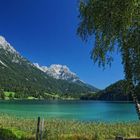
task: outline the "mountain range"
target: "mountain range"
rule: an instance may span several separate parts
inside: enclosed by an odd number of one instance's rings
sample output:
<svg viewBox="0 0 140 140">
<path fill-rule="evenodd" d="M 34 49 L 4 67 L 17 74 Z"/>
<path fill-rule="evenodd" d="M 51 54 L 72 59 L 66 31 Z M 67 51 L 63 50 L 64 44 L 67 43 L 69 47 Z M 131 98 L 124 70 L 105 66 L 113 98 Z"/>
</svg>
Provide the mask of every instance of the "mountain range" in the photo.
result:
<svg viewBox="0 0 140 140">
<path fill-rule="evenodd" d="M 6 41 L 4 37 L 0 36 L 0 99 L 1 97 L 1 93 L 2 91 L 6 92 L 10 92 L 14 93 L 14 98 L 25 98 L 32 97 L 36 98 L 55 99 L 69 99 L 74 98 L 86 100 L 98 100 L 117 101 L 121 101 L 132 100 L 131 94 L 126 92 L 126 82 L 125 80 L 121 80 L 113 84 L 112 84 L 103 90 L 100 90 L 91 85 L 88 84 L 84 82 L 78 77 L 76 73 L 72 72 L 66 65 L 54 64 L 50 66 L 41 66 L 37 63 L 33 63 L 29 61 L 29 60 L 25 58 L 18 52 Z M 140 85 L 138 85 L 135 92 L 137 93 L 137 96 L 139 100 L 140 98 Z"/>
<path fill-rule="evenodd" d="M 25 98 L 31 96 L 39 98 L 48 98 L 48 96 L 54 95 L 58 95 L 61 97 L 70 97 L 79 98 L 80 95 L 96 92 L 98 91 L 98 89 L 82 81 L 75 73 L 71 72 L 67 66 L 63 66 L 58 64 L 56 65 L 51 65 L 50 67 L 42 66 L 36 63 L 35 64 L 31 63 L 28 59 L 25 58 L 10 45 L 3 36 L 0 36 L 0 88 L 4 90 L 5 91 L 10 91 L 15 92 L 15 97 L 18 98 Z"/>
<path fill-rule="evenodd" d="M 38 63 L 34 63 L 35 66 L 42 71 L 48 75 L 56 79 L 60 79 L 65 80 L 72 82 L 74 82 L 81 81 L 77 75 L 75 73 L 71 72 L 69 68 L 65 65 L 56 64 L 52 64 L 50 67 L 44 66 L 39 66 L 39 65 Z"/>
</svg>

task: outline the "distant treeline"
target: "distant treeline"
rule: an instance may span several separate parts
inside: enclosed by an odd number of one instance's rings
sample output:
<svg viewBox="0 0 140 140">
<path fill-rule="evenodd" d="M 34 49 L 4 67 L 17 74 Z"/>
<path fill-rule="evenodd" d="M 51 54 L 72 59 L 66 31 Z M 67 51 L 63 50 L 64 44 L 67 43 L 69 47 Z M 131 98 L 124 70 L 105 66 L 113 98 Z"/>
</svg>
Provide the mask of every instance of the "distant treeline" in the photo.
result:
<svg viewBox="0 0 140 140">
<path fill-rule="evenodd" d="M 128 92 L 127 91 L 126 86 L 126 82 L 125 80 L 121 80 L 109 86 L 105 89 L 101 91 L 98 92 L 98 93 L 83 95 L 83 97 L 82 95 L 80 99 L 85 100 L 100 100 L 115 101 L 132 101 L 132 98 L 130 93 Z M 140 85 L 138 85 L 135 91 L 135 93 L 136 93 L 139 100 L 140 100 Z"/>
<path fill-rule="evenodd" d="M 132 101 L 132 98 L 129 92 L 126 91 L 126 81 L 122 80 L 121 80 L 109 86 L 105 89 L 98 92 L 93 92 L 89 90 L 90 89 L 79 85 L 78 85 L 62 80 L 55 80 L 48 77 L 49 80 L 47 80 L 48 83 L 44 84 L 45 83 L 41 84 L 42 80 L 35 82 L 28 81 L 24 81 L 14 78 L 8 79 L 6 75 L 2 74 L 4 75 L 0 75 L 0 98 L 4 100 L 5 96 L 4 92 L 13 92 L 15 93 L 14 96 L 10 94 L 8 95 L 9 99 L 15 98 L 19 98 L 23 99 L 25 98 L 32 97 L 40 99 L 40 98 L 47 99 L 53 99 L 70 98 L 74 98 L 84 100 L 97 100 L 116 101 Z M 135 91 L 139 100 L 140 100 L 140 85 L 138 85 Z M 45 79 L 44 82 L 46 82 L 47 81 Z"/>
</svg>

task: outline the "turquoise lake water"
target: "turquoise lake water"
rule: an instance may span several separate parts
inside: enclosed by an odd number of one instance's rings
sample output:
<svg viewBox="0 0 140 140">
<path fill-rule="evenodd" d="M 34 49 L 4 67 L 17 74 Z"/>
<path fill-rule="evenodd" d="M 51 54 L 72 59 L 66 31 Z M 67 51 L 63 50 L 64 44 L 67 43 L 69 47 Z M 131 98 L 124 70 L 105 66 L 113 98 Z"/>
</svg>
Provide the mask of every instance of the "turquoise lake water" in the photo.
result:
<svg viewBox="0 0 140 140">
<path fill-rule="evenodd" d="M 91 101 L 0 101 L 0 113 L 5 113 L 9 115 L 13 115 L 18 117 L 35 118 L 39 116 L 43 118 L 54 119 L 64 119 L 71 120 L 90 121 L 103 121 L 107 122 L 126 121 L 138 121 L 138 120 L 134 104 L 133 103 L 121 102 L 111 102 Z"/>
</svg>

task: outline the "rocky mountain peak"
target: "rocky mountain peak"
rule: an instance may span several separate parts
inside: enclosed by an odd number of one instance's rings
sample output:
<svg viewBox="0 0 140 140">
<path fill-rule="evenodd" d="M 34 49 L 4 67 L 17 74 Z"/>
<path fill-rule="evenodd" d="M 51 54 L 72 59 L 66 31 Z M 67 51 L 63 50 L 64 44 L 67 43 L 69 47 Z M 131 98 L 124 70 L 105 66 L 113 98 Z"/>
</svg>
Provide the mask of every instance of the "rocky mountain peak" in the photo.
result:
<svg viewBox="0 0 140 140">
<path fill-rule="evenodd" d="M 39 66 L 39 64 L 37 63 L 33 64 L 39 69 L 41 70 L 50 76 L 56 79 L 68 80 L 74 82 L 79 80 L 78 76 L 74 73 L 71 71 L 70 70 L 66 65 L 54 64 L 53 64 L 50 66 L 49 67 L 45 66 Z"/>
<path fill-rule="evenodd" d="M 0 36 L 0 48 L 4 48 L 3 49 L 12 53 L 17 53 L 18 55 L 18 53 L 10 44 L 10 42 L 9 44 L 3 36 Z"/>
</svg>

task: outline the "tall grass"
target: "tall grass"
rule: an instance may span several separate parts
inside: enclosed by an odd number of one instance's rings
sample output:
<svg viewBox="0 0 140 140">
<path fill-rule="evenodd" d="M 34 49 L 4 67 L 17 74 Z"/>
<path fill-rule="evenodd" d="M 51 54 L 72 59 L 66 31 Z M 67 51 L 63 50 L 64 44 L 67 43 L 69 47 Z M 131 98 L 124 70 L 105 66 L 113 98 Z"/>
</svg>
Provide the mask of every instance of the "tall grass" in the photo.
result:
<svg viewBox="0 0 140 140">
<path fill-rule="evenodd" d="M 111 123 L 91 122 L 84 122 L 76 121 L 58 120 L 54 120 L 48 119 L 50 120 L 45 120 L 44 124 L 43 139 L 44 140 L 108 140 L 112 139 L 112 140 L 116 137 L 114 136 L 120 135 L 126 137 L 140 137 L 140 122 L 117 123 Z M 25 139 L 29 139 L 34 140 L 35 138 L 36 131 L 37 119 L 27 119 L 12 117 L 8 117 L 10 116 L 3 114 L 5 115 L 0 115 L 0 125 L 1 129 L 9 130 L 16 136 L 17 140 Z"/>
</svg>

